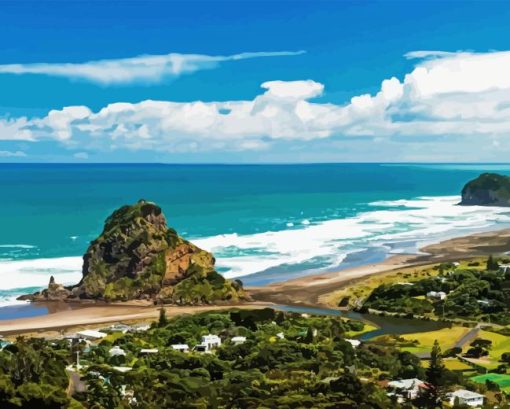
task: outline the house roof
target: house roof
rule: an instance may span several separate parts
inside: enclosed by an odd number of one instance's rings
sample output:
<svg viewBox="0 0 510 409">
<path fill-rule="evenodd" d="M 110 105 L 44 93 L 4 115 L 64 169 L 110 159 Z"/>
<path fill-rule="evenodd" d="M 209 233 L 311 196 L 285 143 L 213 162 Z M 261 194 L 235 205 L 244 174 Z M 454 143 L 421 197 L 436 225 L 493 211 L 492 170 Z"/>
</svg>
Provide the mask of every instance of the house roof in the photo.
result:
<svg viewBox="0 0 510 409">
<path fill-rule="evenodd" d="M 94 330 L 84 330 L 76 333 L 78 334 L 76 335 L 81 336 L 93 338 L 103 338 L 107 336 L 107 334 L 106 333 Z"/>
<path fill-rule="evenodd" d="M 451 397 L 457 397 L 465 399 L 477 399 L 484 398 L 484 395 L 472 391 L 461 389 L 456 391 L 455 391 L 450 394 Z"/>
<path fill-rule="evenodd" d="M 393 387 L 398 389 L 402 389 L 406 390 L 413 389 L 417 387 L 425 386 L 425 382 L 420 380 L 416 378 L 410 378 L 412 379 L 407 379 L 392 381 L 388 383 L 388 386 Z"/>
</svg>

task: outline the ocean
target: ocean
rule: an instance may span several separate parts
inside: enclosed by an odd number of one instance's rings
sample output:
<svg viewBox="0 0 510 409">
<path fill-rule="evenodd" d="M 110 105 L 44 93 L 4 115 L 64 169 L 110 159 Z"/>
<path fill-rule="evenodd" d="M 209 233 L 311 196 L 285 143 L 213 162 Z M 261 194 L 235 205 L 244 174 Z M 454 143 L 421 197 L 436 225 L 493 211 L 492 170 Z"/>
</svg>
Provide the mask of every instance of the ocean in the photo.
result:
<svg viewBox="0 0 510 409">
<path fill-rule="evenodd" d="M 510 210 L 503 208 L 457 206 L 463 184 L 486 170 L 510 175 L 510 165 L 485 165 L 339 164 L 295 165 L 186 165 L 138 164 L 0 164 L 0 306 L 16 304 L 15 297 L 46 286 L 52 274 L 60 284 L 77 283 L 81 276 L 82 255 L 90 242 L 101 232 L 105 218 L 115 209 L 143 198 L 157 203 L 162 207 L 169 224 L 187 239 L 214 253 L 219 271 L 229 278 L 239 278 L 247 285 L 261 285 L 302 275 L 343 269 L 361 264 L 380 261 L 392 254 L 413 253 L 426 244 L 472 232 L 510 227 Z"/>
</svg>

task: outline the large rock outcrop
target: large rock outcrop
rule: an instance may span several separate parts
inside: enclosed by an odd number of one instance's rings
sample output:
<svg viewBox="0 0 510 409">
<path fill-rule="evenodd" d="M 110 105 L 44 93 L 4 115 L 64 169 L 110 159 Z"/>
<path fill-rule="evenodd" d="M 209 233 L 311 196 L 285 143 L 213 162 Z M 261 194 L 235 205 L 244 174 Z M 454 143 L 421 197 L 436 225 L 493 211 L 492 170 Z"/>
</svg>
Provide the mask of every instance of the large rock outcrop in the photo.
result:
<svg viewBox="0 0 510 409">
<path fill-rule="evenodd" d="M 160 207 L 153 203 L 141 200 L 134 205 L 122 207 L 112 213 L 106 220 L 103 231 L 90 245 L 83 258 L 83 277 L 76 286 L 63 289 L 60 285 L 58 294 L 67 299 L 90 299 L 110 301 L 120 301 L 136 299 L 149 299 L 159 302 L 182 304 L 200 304 L 225 301 L 236 301 L 245 298 L 241 283 L 224 279 L 214 268 L 215 259 L 212 255 L 179 236 L 172 228 L 167 227 L 166 220 Z M 32 299 L 50 299 L 49 294 L 56 296 L 56 284 L 51 282 L 52 291 L 46 290 L 33 296 Z"/>
<path fill-rule="evenodd" d="M 492 173 L 484 173 L 475 179 L 468 182 L 464 187 L 462 191 L 462 196 L 461 205 L 499 206 L 510 206 L 510 177 Z"/>
</svg>

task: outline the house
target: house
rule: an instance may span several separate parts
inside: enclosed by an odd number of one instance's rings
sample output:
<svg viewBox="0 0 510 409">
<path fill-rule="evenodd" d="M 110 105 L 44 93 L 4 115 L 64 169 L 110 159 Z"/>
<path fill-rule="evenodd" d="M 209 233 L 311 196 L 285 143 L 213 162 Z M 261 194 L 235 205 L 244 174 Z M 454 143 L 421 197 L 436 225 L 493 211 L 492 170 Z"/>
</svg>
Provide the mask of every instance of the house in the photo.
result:
<svg viewBox="0 0 510 409">
<path fill-rule="evenodd" d="M 111 357 L 116 356 L 125 356 L 126 354 L 126 353 L 123 349 L 118 346 L 114 346 L 109 350 L 109 354 Z"/>
<path fill-rule="evenodd" d="M 505 273 L 510 272 L 510 264 L 502 264 L 500 265 L 499 266 L 499 271 L 503 273 Z"/>
<path fill-rule="evenodd" d="M 76 335 L 82 338 L 90 340 L 98 340 L 103 338 L 107 336 L 107 334 L 106 333 L 94 330 L 82 330 L 84 331 L 77 332 L 77 334 Z"/>
<path fill-rule="evenodd" d="M 221 339 L 217 335 L 213 335 L 209 334 L 208 335 L 202 336 L 202 340 L 201 345 L 207 346 L 205 348 L 209 351 L 217 347 L 221 346 Z"/>
<path fill-rule="evenodd" d="M 140 332 L 144 332 L 149 330 L 150 329 L 150 325 L 148 324 L 139 324 L 141 325 L 136 325 L 129 328 L 128 332 L 134 332 L 132 333 Z"/>
<path fill-rule="evenodd" d="M 283 332 L 280 332 L 276 334 L 276 338 L 277 337 L 280 339 L 285 339 L 285 334 L 284 336 Z"/>
<path fill-rule="evenodd" d="M 231 341 L 233 344 L 238 345 L 242 344 L 246 342 L 246 337 L 242 336 L 236 336 L 232 338 Z"/>
<path fill-rule="evenodd" d="M 188 352 L 189 350 L 189 346 L 186 344 L 174 344 L 170 347 L 174 350 L 184 352 Z"/>
<path fill-rule="evenodd" d="M 455 267 L 459 267 L 460 266 L 460 262 L 454 262 L 451 264 Z"/>
<path fill-rule="evenodd" d="M 388 388 L 392 389 L 392 394 L 403 398 L 409 400 L 413 400 L 417 398 L 420 394 L 423 389 L 426 389 L 427 385 L 425 382 L 415 378 L 410 379 L 399 380 L 388 382 Z"/>
<path fill-rule="evenodd" d="M 471 407 L 479 407 L 483 406 L 484 402 L 484 395 L 474 392 L 462 389 L 448 394 L 448 398 L 451 405 L 454 405 L 456 401 L 460 404 L 467 405 Z"/>
<path fill-rule="evenodd" d="M 121 324 L 113 324 L 115 325 L 111 325 L 107 330 L 110 332 L 121 332 L 125 334 L 126 333 L 131 330 L 131 327 L 129 325 Z"/>
<path fill-rule="evenodd" d="M 130 371 L 133 369 L 130 367 L 114 366 L 113 369 L 118 372 L 125 373 Z"/>
<path fill-rule="evenodd" d="M 433 291 L 431 291 L 426 294 L 427 298 L 437 300 L 442 300 L 446 299 L 447 294 L 445 292 L 439 291 L 440 292 Z"/>
<path fill-rule="evenodd" d="M 356 339 L 345 339 L 345 341 L 350 343 L 354 349 L 355 348 L 356 348 L 360 346 L 361 345 L 361 341 Z"/>
<path fill-rule="evenodd" d="M 156 348 L 152 348 L 150 349 L 141 349 L 140 352 L 142 354 L 156 354 L 160 351 Z"/>
<path fill-rule="evenodd" d="M 76 334 L 72 334 L 64 336 L 64 339 L 68 341 L 71 346 L 74 345 L 78 344 L 82 342 L 89 344 L 91 342 L 87 339 L 86 339 L 83 337 Z"/>
</svg>

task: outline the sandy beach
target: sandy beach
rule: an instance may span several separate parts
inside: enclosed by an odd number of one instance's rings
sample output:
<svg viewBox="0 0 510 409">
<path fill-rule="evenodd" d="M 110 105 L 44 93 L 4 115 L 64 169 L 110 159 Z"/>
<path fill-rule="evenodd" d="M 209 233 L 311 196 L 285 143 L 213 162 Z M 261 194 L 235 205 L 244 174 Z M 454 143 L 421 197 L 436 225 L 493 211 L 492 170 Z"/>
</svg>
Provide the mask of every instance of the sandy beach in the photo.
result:
<svg viewBox="0 0 510 409">
<path fill-rule="evenodd" d="M 501 254 L 510 250 L 510 229 L 479 233 L 451 239 L 426 246 L 419 250 L 423 254 L 401 255 L 392 256 L 379 263 L 365 265 L 337 272 L 314 275 L 299 278 L 258 288 L 250 288 L 250 293 L 255 300 L 271 302 L 279 304 L 295 304 L 311 306 L 327 306 L 319 300 L 326 295 L 354 282 L 363 280 L 365 277 L 380 273 L 384 273 L 398 269 L 449 261 L 453 262 L 460 258 L 464 259 L 473 257 L 486 256 L 490 254 Z"/>
<path fill-rule="evenodd" d="M 422 254 L 404 255 L 396 255 L 379 263 L 365 265 L 332 273 L 313 275 L 260 287 L 246 288 L 255 301 L 232 306 L 226 305 L 196 306 L 166 306 L 167 316 L 173 316 L 206 311 L 223 310 L 227 308 L 261 308 L 272 304 L 318 306 L 326 306 L 320 299 L 348 284 L 360 281 L 369 276 L 404 268 L 473 257 L 485 256 L 491 254 L 502 254 L 510 249 L 510 229 L 480 233 L 447 240 L 421 248 Z M 161 307 L 143 302 L 134 301 L 127 303 L 103 304 L 77 304 L 60 306 L 53 303 L 47 303 L 49 314 L 32 317 L 0 321 L 0 334 L 5 335 L 24 334 L 42 336 L 49 336 L 83 327 L 115 322 L 133 322 L 150 321 L 157 318 Z"/>
<path fill-rule="evenodd" d="M 147 305 L 132 303 L 118 303 L 107 305 L 88 305 L 81 307 L 75 306 L 70 309 L 65 309 L 40 316 L 0 321 L 0 334 L 6 336 L 20 334 L 39 336 L 51 336 L 66 332 L 74 331 L 79 328 L 85 328 L 90 327 L 97 328 L 99 324 L 104 324 L 118 322 L 128 323 L 153 321 L 157 319 L 160 313 L 161 306 Z M 168 317 L 199 312 L 225 310 L 231 308 L 263 308 L 269 304 L 262 302 L 253 302 L 244 304 L 230 305 L 186 306 L 164 306 Z M 49 305 L 55 307 L 55 303 L 48 302 Z"/>
</svg>

